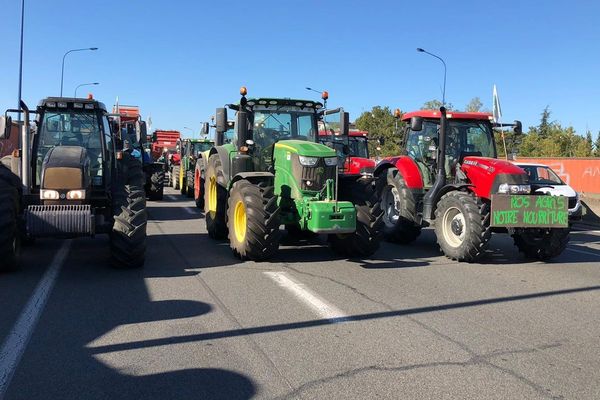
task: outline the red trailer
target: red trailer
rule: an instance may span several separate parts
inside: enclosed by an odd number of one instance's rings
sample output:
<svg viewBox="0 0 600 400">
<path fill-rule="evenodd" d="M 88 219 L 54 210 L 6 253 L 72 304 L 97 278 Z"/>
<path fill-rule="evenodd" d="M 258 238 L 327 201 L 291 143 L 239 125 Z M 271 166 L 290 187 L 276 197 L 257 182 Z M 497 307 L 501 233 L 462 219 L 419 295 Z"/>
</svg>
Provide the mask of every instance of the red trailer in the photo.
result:
<svg viewBox="0 0 600 400">
<path fill-rule="evenodd" d="M 175 152 L 177 144 L 181 137 L 180 131 L 170 130 L 155 130 L 152 135 L 151 142 L 151 154 L 153 159 L 156 160 L 161 157 L 161 156 L 166 149 L 170 153 Z"/>
</svg>

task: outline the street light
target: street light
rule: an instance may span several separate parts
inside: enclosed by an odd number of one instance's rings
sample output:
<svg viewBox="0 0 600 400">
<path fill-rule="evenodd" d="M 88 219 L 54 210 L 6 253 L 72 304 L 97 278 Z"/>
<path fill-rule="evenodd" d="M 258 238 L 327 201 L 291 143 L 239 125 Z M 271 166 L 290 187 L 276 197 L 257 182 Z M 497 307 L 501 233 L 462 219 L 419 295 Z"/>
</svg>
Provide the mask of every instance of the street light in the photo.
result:
<svg viewBox="0 0 600 400">
<path fill-rule="evenodd" d="M 23 52 L 24 30 L 24 18 L 25 0 L 22 0 L 21 5 L 21 16 L 20 39 L 20 51 L 19 72 L 18 95 L 18 105 L 17 109 L 19 109 L 18 117 L 18 121 L 21 122 L 21 115 L 20 108 L 21 110 L 22 92 L 22 81 L 23 59 Z"/>
<path fill-rule="evenodd" d="M 94 51 L 99 49 L 96 47 L 90 47 L 92 48 L 73 49 L 66 52 L 63 56 L 62 62 L 61 77 L 61 84 L 60 97 L 62 97 L 63 91 L 64 71 L 65 58 L 69 53 L 81 51 Z"/>
<path fill-rule="evenodd" d="M 322 99 L 324 100 L 324 108 L 326 109 L 327 102 L 328 96 L 328 92 L 326 91 L 321 91 L 308 87 L 304 88 L 309 91 L 312 91 L 320 94 Z"/>
<path fill-rule="evenodd" d="M 194 130 L 188 127 L 184 127 L 184 129 L 190 130 L 192 133 L 192 138 L 194 134 Z"/>
<path fill-rule="evenodd" d="M 446 75 L 447 69 L 445 61 L 440 57 L 423 49 L 424 48 L 417 48 L 416 50 L 419 52 L 425 53 L 431 56 L 436 58 L 441 61 L 444 67 L 443 96 L 442 105 L 446 106 L 445 105 L 445 99 L 446 79 Z"/>
<path fill-rule="evenodd" d="M 75 88 L 74 97 L 77 98 L 77 91 L 79 87 L 91 85 L 99 85 L 99 82 L 94 82 L 92 83 L 84 83 L 80 84 Z"/>
</svg>

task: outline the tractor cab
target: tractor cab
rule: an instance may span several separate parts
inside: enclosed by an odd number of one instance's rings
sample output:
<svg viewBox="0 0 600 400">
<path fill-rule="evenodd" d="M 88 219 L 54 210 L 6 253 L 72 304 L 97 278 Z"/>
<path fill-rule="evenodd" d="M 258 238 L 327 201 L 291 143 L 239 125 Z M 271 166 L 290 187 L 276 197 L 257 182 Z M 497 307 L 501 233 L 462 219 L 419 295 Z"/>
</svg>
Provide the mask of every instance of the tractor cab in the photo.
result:
<svg viewBox="0 0 600 400">
<path fill-rule="evenodd" d="M 496 150 L 490 114 L 477 112 L 447 112 L 447 128 L 446 132 L 444 170 L 448 182 L 454 181 L 456 177 L 456 166 L 463 162 L 465 157 L 472 156 L 491 158 L 496 158 Z M 406 130 L 403 140 L 402 147 L 405 155 L 409 156 L 417 165 L 423 180 L 423 188 L 430 188 L 434 183 L 438 166 L 440 121 L 440 111 L 422 110 L 404 114 L 403 119 L 406 123 Z"/>
<path fill-rule="evenodd" d="M 348 135 L 342 135 L 336 134 L 331 130 L 319 129 L 319 141 L 324 144 L 335 149 L 338 157 L 339 172 L 345 176 L 349 175 L 354 176 L 372 176 L 375 166 L 375 161 L 369 158 L 368 137 L 368 132 L 357 130 L 350 130 Z M 379 138 L 379 143 L 382 144 L 383 140 Z"/>
</svg>

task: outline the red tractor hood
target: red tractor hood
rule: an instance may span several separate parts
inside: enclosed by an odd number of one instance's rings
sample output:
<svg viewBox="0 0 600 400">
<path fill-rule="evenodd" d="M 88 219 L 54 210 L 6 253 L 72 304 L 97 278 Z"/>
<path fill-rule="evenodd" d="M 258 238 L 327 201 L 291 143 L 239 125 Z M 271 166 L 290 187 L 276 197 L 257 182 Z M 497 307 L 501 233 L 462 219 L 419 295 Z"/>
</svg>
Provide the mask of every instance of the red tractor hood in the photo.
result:
<svg viewBox="0 0 600 400">
<path fill-rule="evenodd" d="M 466 175 L 476 194 L 480 197 L 489 199 L 493 193 L 496 193 L 499 185 L 503 183 L 516 184 L 527 184 L 528 177 L 525 171 L 508 161 L 498 159 L 475 156 L 466 156 L 460 168 Z"/>
<path fill-rule="evenodd" d="M 375 167 L 375 161 L 367 158 L 353 157 L 347 157 L 344 167 L 344 174 L 352 175 L 356 174 L 367 173 L 373 174 Z"/>
</svg>

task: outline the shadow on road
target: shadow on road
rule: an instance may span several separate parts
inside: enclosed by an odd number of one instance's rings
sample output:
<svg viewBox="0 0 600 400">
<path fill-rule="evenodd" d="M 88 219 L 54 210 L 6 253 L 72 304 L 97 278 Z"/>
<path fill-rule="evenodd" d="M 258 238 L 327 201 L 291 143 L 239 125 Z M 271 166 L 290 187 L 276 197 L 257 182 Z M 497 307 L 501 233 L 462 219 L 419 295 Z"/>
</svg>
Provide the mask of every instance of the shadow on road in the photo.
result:
<svg viewBox="0 0 600 400">
<path fill-rule="evenodd" d="M 99 254 L 108 243 L 105 237 L 95 240 L 75 240 L 52 294 L 6 395 L 7 399 L 249 399 L 257 393 L 256 385 L 247 377 L 236 372 L 218 368 L 212 368 L 201 358 L 187 357 L 183 363 L 173 355 L 170 348 L 117 355 L 113 353 L 99 356 L 92 343 L 115 344 L 137 340 L 141 337 L 152 337 L 162 332 L 170 332 L 171 321 L 206 315 L 212 311 L 212 305 L 200 301 L 180 300 L 152 300 L 145 279 L 155 275 L 158 268 L 161 276 L 186 276 L 185 267 L 176 262 L 165 266 L 151 262 L 147 269 L 133 270 L 112 270 L 103 258 L 90 258 L 90 254 Z M 151 242 L 148 255 L 154 257 L 168 250 L 168 244 Z M 148 331 L 146 325 L 139 324 L 163 321 L 158 331 Z M 112 363 L 116 358 L 119 364 Z"/>
<path fill-rule="evenodd" d="M 98 353 L 129 350 L 151 346 L 161 346 L 165 344 L 195 342 L 250 335 L 316 327 L 342 323 L 349 323 L 422 314 L 489 305 L 566 295 L 600 290 L 600 286 L 585 287 L 541 292 L 510 296 L 484 299 L 462 302 L 437 305 L 390 311 L 352 315 L 339 320 L 321 319 L 246 328 L 184 336 L 170 339 L 158 339 L 134 342 L 117 345 L 100 346 L 93 349 Z"/>
</svg>

